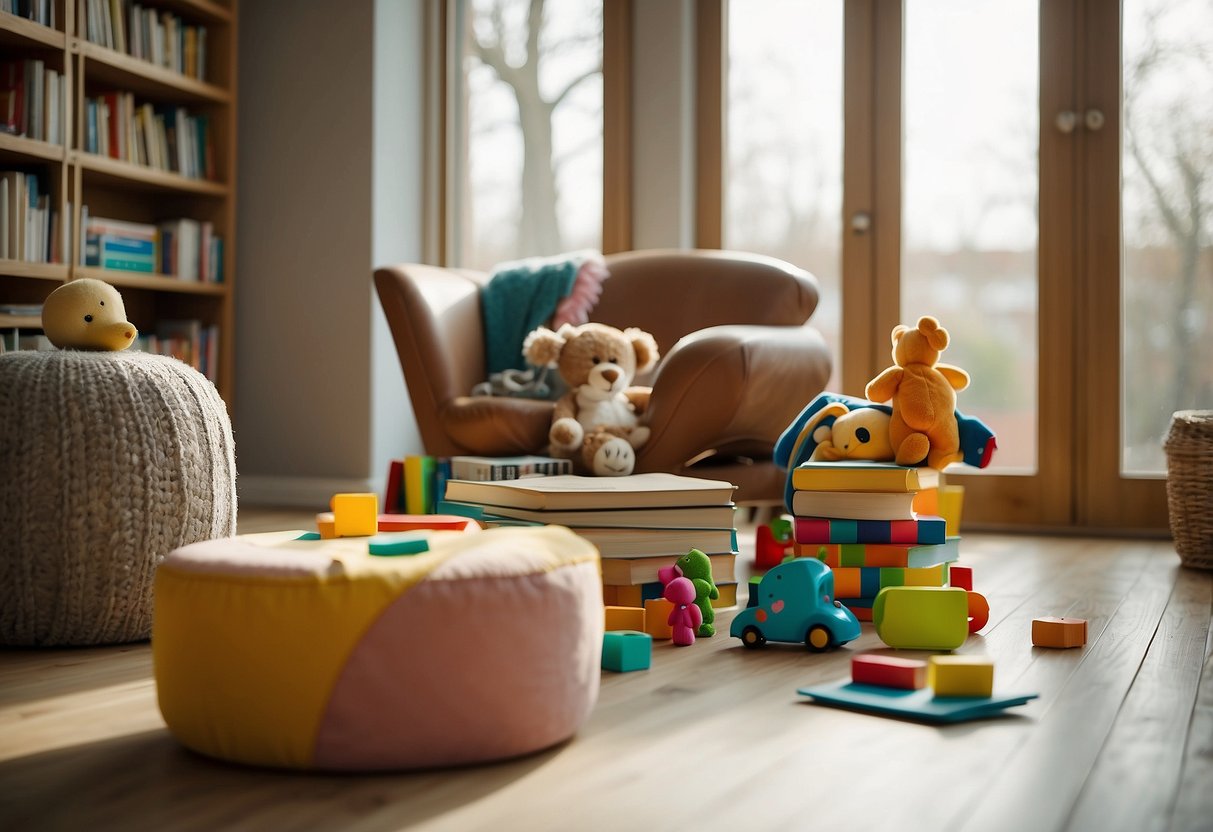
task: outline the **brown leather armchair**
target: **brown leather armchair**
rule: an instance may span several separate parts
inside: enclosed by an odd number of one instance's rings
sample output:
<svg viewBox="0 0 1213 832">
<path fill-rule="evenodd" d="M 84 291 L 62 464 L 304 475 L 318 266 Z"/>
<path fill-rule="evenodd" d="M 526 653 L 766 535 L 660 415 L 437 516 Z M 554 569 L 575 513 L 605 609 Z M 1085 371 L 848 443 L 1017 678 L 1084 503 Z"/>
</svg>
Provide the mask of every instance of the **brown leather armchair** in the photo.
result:
<svg viewBox="0 0 1213 832">
<path fill-rule="evenodd" d="M 651 250 L 608 255 L 609 277 L 590 319 L 620 328 L 636 326 L 655 335 L 663 358 L 648 381 L 654 389 L 646 419 L 652 435 L 637 455 L 636 472 L 661 471 L 728 480 L 736 485 L 738 503 L 782 503 L 783 473 L 770 459 L 775 441 L 800 410 L 825 387 L 832 365 L 823 337 L 807 323 L 818 303 L 818 283 L 808 272 L 770 257 L 715 250 Z M 479 292 L 489 275 L 471 270 L 405 264 L 377 269 L 373 278 L 392 333 L 427 455 L 542 453 L 546 447 L 553 402 L 468 394 L 486 376 Z"/>
</svg>

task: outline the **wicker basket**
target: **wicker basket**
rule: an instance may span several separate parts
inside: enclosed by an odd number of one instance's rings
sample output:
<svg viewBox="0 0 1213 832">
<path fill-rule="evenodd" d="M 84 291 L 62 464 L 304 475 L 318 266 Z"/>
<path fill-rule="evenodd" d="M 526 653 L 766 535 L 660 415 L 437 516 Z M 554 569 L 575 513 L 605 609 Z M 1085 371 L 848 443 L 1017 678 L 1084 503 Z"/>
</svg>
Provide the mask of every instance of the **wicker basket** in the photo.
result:
<svg viewBox="0 0 1213 832">
<path fill-rule="evenodd" d="M 1164 445 L 1168 467 L 1167 490 L 1170 524 L 1177 551 L 1184 566 L 1213 569 L 1213 411 L 1188 410 L 1175 413 Z"/>
</svg>

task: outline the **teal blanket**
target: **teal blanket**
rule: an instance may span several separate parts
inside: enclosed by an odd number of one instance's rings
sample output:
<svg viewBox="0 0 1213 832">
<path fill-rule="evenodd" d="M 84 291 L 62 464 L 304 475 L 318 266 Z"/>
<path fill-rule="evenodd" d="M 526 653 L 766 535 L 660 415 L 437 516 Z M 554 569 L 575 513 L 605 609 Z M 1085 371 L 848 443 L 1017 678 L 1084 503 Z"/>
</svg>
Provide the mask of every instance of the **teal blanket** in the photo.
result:
<svg viewBox="0 0 1213 832">
<path fill-rule="evenodd" d="M 522 354 L 522 345 L 526 335 L 549 320 L 562 299 L 571 293 L 579 269 L 585 258 L 579 255 L 557 259 L 535 259 L 506 264 L 497 268 L 481 293 L 486 365 L 489 374 L 511 369 L 522 369 L 527 366 Z"/>
</svg>

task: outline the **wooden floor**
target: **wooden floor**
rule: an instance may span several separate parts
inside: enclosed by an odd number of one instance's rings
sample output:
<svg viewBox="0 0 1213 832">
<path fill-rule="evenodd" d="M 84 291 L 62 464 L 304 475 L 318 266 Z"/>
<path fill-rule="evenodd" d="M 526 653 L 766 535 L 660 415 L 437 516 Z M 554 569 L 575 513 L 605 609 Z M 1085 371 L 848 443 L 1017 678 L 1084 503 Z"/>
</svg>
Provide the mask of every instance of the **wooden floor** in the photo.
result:
<svg viewBox="0 0 1213 832">
<path fill-rule="evenodd" d="M 340 829 L 651 830 L 1051 830 L 1213 830 L 1213 662 L 1210 658 L 1211 573 L 1181 569 L 1169 542 L 967 535 L 961 561 L 974 566 L 977 588 L 989 597 L 992 621 L 960 650 L 995 658 L 997 689 L 1041 694 L 1010 716 L 942 728 L 812 705 L 795 694 L 796 687 L 845 677 L 853 653 L 882 647 L 869 625 L 855 644 L 824 657 L 782 644 L 751 652 L 723 634 L 683 649 L 659 642 L 649 672 L 604 675 L 598 706 L 574 740 L 534 756 L 496 765 L 415 774 L 350 776 L 290 774 L 227 765 L 186 752 L 168 735 L 157 710 L 149 645 L 65 650 L 0 651 L 0 830 Z M 1030 647 L 1029 621 L 1044 614 L 1088 618 L 1091 640 L 1082 650 L 1050 651 Z M 244 512 L 242 531 L 305 526 L 306 516 Z"/>
</svg>

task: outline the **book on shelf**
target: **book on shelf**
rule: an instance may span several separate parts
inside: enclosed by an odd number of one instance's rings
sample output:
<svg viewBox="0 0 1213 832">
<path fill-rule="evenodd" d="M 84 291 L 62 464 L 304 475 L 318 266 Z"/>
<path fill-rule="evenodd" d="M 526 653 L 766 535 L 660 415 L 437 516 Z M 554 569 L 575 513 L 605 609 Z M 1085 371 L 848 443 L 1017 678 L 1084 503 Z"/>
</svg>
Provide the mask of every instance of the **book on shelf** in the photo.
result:
<svg viewBox="0 0 1213 832">
<path fill-rule="evenodd" d="M 605 605 L 615 606 L 642 607 L 646 601 L 662 598 L 664 586 L 658 581 L 650 583 L 627 585 L 603 584 L 603 600 Z M 711 600 L 712 607 L 717 609 L 737 606 L 737 582 L 726 582 L 716 584 L 720 597 Z"/>
<path fill-rule="evenodd" d="M 624 509 L 728 506 L 731 515 L 733 485 L 723 481 L 702 479 L 663 473 L 649 473 L 620 477 L 594 477 L 566 475 L 493 482 L 480 482 L 453 479 L 447 483 L 446 499 L 492 506 L 497 514 L 497 507 L 538 510 Z M 664 525 L 675 526 L 699 525 L 670 523 Z"/>
<path fill-rule="evenodd" d="M 602 579 L 604 585 L 635 585 L 659 581 L 659 570 L 671 566 L 678 556 L 622 558 L 605 558 L 601 559 Z M 735 580 L 735 571 L 736 552 L 707 554 L 711 563 L 713 583 L 729 583 Z"/>
<path fill-rule="evenodd" d="M 383 511 L 390 514 L 402 514 L 405 510 L 403 498 L 404 474 L 404 461 L 392 459 L 389 463 L 389 469 L 385 485 Z"/>
<path fill-rule="evenodd" d="M 734 525 L 734 507 L 732 503 L 718 506 L 692 506 L 661 508 L 639 508 L 548 510 L 525 509 L 506 506 L 488 506 L 449 499 L 451 486 L 462 481 L 452 480 L 447 483 L 448 499 L 439 502 L 437 509 L 440 513 L 451 513 L 491 522 L 499 518 L 528 521 L 534 523 L 570 526 L 575 532 L 579 527 L 652 529 L 681 528 L 732 529 Z"/>
<path fill-rule="evenodd" d="M 66 227 L 61 221 L 59 212 L 54 209 L 42 183 L 41 174 L 29 171 L 0 169 L 0 258 L 37 263 L 62 263 L 63 239 Z"/>
<path fill-rule="evenodd" d="M 56 24 L 56 9 L 57 3 L 52 0 L 0 0 L 0 11 L 30 20 L 53 29 Z"/>
<path fill-rule="evenodd" d="M 147 8 L 127 0 L 84 0 L 85 22 L 84 31 L 87 41 L 199 80 L 206 80 L 206 27 L 187 23 L 179 16 L 157 8 Z"/>
<path fill-rule="evenodd" d="M 943 517 L 920 515 L 913 520 L 869 520 L 861 521 L 853 519 L 801 516 L 795 517 L 793 534 L 795 541 L 803 544 L 824 543 L 880 543 L 943 544 L 946 539 L 946 523 Z"/>
<path fill-rule="evenodd" d="M 545 456 L 531 455 L 496 457 L 458 455 L 451 457 L 451 478 L 460 480 L 489 481 L 512 480 L 531 475 L 567 475 L 572 473 L 572 461 L 568 459 L 559 459 Z"/>
<path fill-rule="evenodd" d="M 603 558 L 626 557 L 662 556 L 672 560 L 685 554 L 692 548 L 708 553 L 736 552 L 737 548 L 736 530 L 729 528 L 673 528 L 575 527 L 574 531 L 595 545 Z"/>
<path fill-rule="evenodd" d="M 208 117 L 204 115 L 192 115 L 183 107 L 176 105 L 153 105 L 149 103 L 137 103 L 132 92 L 109 92 L 86 100 L 84 134 L 86 152 L 196 179 L 215 180 L 213 144 Z"/>
<path fill-rule="evenodd" d="M 0 131 L 62 146 L 64 142 L 66 90 L 64 75 L 38 59 L 24 59 L 0 62 Z"/>
<path fill-rule="evenodd" d="M 793 543 L 793 553 L 798 556 L 817 557 L 831 567 L 917 568 L 930 566 L 943 562 L 953 562 L 959 559 L 959 536 L 953 536 L 938 544 L 888 543 Z"/>
<path fill-rule="evenodd" d="M 188 319 L 184 320 L 162 319 L 157 322 L 154 333 L 140 333 L 130 349 L 173 357 L 193 367 L 213 382 L 217 380 L 218 364 L 219 326 L 207 325 L 198 320 Z"/>
<path fill-rule="evenodd" d="M 808 461 L 797 466 L 792 472 L 792 486 L 798 490 L 870 492 L 911 492 L 938 487 L 940 479 L 938 470 L 927 467 L 901 466 L 891 462 L 853 461 L 824 462 L 820 461 Z"/>
<path fill-rule="evenodd" d="M 794 515 L 862 520 L 911 520 L 916 518 L 913 508 L 914 492 L 805 491 L 798 490 L 793 493 L 792 511 Z"/>
</svg>

